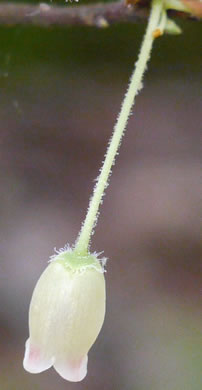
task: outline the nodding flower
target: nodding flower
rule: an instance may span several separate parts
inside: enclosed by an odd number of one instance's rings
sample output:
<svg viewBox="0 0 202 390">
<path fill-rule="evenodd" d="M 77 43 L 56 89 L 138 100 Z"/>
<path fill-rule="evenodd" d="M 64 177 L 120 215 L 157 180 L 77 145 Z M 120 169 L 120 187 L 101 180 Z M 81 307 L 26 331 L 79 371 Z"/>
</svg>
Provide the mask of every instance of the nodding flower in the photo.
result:
<svg viewBox="0 0 202 390">
<path fill-rule="evenodd" d="M 23 363 L 25 369 L 31 373 L 39 373 L 53 366 L 58 373 L 65 379 L 75 382 L 80 381 L 86 376 L 87 372 L 88 351 L 95 341 L 100 331 L 103 324 L 105 313 L 105 289 L 104 266 L 102 260 L 98 260 L 96 254 L 88 254 L 82 255 L 74 250 L 69 249 L 60 252 L 52 258 L 50 263 L 42 274 L 37 283 L 32 296 L 29 312 L 29 328 L 30 336 L 26 343 L 24 360 Z"/>
</svg>

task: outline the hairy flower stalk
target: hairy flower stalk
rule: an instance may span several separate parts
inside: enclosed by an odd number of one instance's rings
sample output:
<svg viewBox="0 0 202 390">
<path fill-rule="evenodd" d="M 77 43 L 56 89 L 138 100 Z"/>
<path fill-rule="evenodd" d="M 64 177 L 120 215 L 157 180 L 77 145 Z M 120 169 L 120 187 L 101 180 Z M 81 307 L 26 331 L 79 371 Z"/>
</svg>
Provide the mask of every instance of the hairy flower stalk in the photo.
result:
<svg viewBox="0 0 202 390">
<path fill-rule="evenodd" d="M 153 33 L 158 27 L 162 12 L 164 17 L 163 0 L 153 0 L 151 10 L 149 21 L 138 59 L 133 73 L 124 99 L 122 105 L 121 110 L 114 128 L 114 131 L 108 147 L 104 161 L 94 189 L 93 195 L 91 199 L 85 220 L 76 243 L 75 248 L 78 252 L 87 252 L 89 246 L 92 233 L 97 221 L 98 213 L 100 204 L 101 204 L 104 193 L 107 186 L 112 167 L 114 163 L 128 120 L 131 111 L 135 101 L 136 96 L 143 86 L 142 81 L 143 76 L 146 69 L 148 60 L 149 60 L 152 47 L 155 37 Z"/>
<path fill-rule="evenodd" d="M 77 240 L 73 249 L 65 248 L 55 255 L 39 279 L 34 290 L 29 311 L 29 328 L 30 336 L 26 343 L 24 362 L 24 368 L 31 373 L 39 373 L 53 366 L 62 377 L 70 381 L 80 381 L 86 376 L 87 370 L 88 351 L 95 341 L 101 329 L 105 314 L 105 294 L 104 259 L 99 260 L 96 254 L 90 254 L 89 247 L 91 235 L 97 221 L 99 208 L 104 194 L 115 159 L 136 95 L 142 87 L 142 79 L 156 34 L 156 30 L 162 31 L 166 23 L 166 16 L 163 7 L 163 0 L 152 0 L 151 13 L 139 57 L 121 108 L 100 174 L 97 180 L 86 217 Z"/>
</svg>

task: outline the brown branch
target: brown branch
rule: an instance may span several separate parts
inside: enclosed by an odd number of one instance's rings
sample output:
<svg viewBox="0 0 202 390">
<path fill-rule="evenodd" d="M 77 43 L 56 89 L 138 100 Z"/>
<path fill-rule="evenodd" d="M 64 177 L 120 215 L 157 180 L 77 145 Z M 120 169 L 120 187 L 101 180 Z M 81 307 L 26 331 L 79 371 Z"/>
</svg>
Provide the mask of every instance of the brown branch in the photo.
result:
<svg viewBox="0 0 202 390">
<path fill-rule="evenodd" d="M 115 2 L 111 3 L 108 3 L 89 5 L 61 6 L 51 6 L 43 3 L 38 5 L 12 4 L 5 4 L 7 3 L 0 4 L 0 25 L 16 25 L 20 24 L 31 25 L 50 26 L 55 25 L 59 26 L 86 25 L 91 26 L 104 27 L 110 24 L 121 22 L 136 22 L 140 19 L 145 19 L 147 16 L 147 11 L 133 6 L 127 6 L 121 2 Z"/>
<path fill-rule="evenodd" d="M 12 26 L 15 25 L 24 25 L 53 26 L 70 26 L 81 25 L 101 27 L 106 27 L 111 24 L 118 23 L 129 22 L 136 23 L 147 18 L 148 14 L 148 7 L 140 7 L 141 1 L 136 5 L 127 5 L 123 2 L 117 2 L 94 4 L 69 6 L 70 5 L 62 6 L 54 6 L 43 3 L 36 5 L 9 3 L 0 3 L 0 25 Z"/>
</svg>

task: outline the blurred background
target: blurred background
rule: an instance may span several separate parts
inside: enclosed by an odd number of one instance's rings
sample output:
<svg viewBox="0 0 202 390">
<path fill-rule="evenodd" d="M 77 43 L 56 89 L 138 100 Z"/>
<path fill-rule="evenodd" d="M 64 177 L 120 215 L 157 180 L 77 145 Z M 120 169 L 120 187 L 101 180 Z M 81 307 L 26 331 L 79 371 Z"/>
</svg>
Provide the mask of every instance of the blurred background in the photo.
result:
<svg viewBox="0 0 202 390">
<path fill-rule="evenodd" d="M 184 31 L 180 37 L 165 36 L 155 42 L 155 46 L 144 84 L 145 88 L 138 97 L 104 201 L 92 244 L 92 251 L 103 252 L 108 259 L 106 276 L 107 286 L 107 315 L 101 334 L 89 354 L 88 376 L 80 383 L 66 382 L 52 369 L 38 375 L 31 375 L 23 370 L 24 343 L 28 336 L 28 309 L 33 289 L 55 247 L 60 248 L 66 243 L 74 243 L 84 217 L 93 186 L 136 59 L 146 24 L 118 25 L 102 30 L 84 27 L 78 28 L 0 27 L 0 162 L 1 166 L 0 223 L 0 390 L 200 390 L 202 386 L 201 370 L 202 360 L 201 314 L 200 307 L 201 262 L 199 186 L 200 168 L 199 134 L 201 126 L 201 93 L 200 83 L 202 66 L 200 43 L 202 35 L 201 26 L 199 22 L 178 21 Z"/>
</svg>

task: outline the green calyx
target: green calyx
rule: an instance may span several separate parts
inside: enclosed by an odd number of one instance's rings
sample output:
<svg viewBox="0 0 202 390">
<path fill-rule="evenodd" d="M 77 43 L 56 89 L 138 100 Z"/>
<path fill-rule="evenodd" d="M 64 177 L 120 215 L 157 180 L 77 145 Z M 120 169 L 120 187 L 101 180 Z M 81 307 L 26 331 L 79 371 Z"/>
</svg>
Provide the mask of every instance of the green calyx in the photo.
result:
<svg viewBox="0 0 202 390">
<path fill-rule="evenodd" d="M 98 271 L 99 272 L 104 272 L 104 261 L 97 258 L 96 254 L 85 253 L 87 254 L 80 253 L 75 250 L 68 249 L 68 250 L 61 251 L 57 254 L 51 258 L 51 262 L 58 263 L 62 265 L 68 270 L 78 272 L 83 271 L 87 269 L 94 269 Z"/>
<path fill-rule="evenodd" d="M 192 14 L 191 13 L 191 12 L 189 8 L 189 7 L 185 6 L 187 5 L 185 4 L 180 0 L 164 0 L 164 6 L 166 10 L 174 10 L 183 12 L 188 13 Z"/>
</svg>

